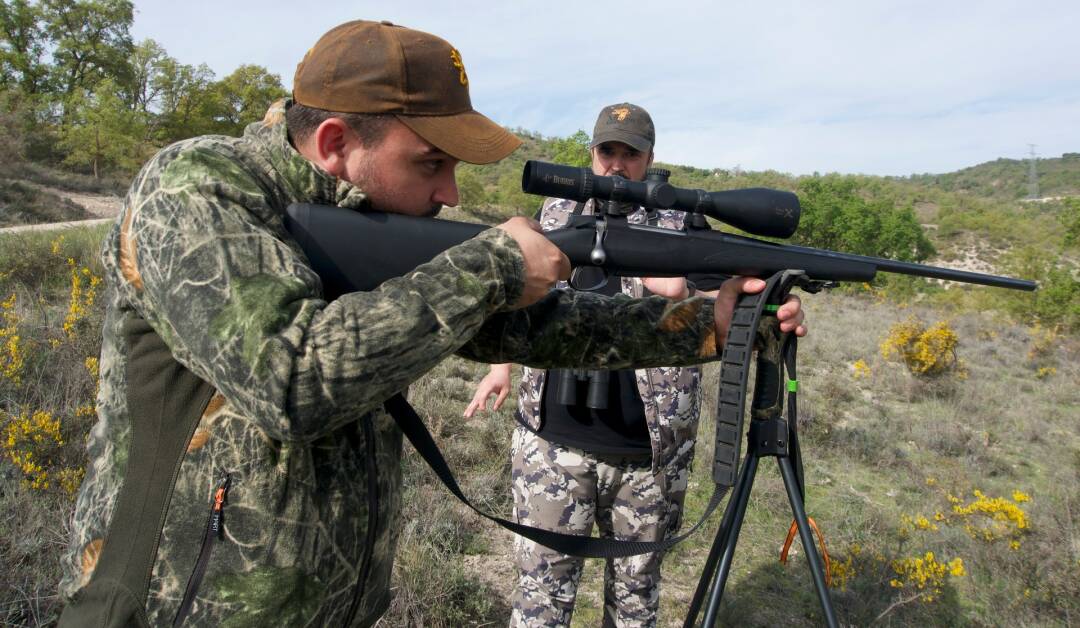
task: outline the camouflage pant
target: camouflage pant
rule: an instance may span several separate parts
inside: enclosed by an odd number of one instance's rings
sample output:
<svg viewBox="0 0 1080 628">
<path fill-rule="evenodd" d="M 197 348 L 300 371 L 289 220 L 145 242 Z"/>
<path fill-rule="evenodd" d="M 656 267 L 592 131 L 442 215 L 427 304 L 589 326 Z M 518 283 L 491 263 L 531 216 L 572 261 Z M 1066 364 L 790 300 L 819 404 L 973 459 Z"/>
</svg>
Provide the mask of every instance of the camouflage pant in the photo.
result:
<svg viewBox="0 0 1080 628">
<path fill-rule="evenodd" d="M 626 540 L 655 541 L 674 533 L 685 491 L 665 496 L 662 482 L 651 472 L 651 459 L 592 453 L 551 443 L 519 425 L 514 434 L 511 454 L 515 518 L 522 523 L 559 532 L 589 534 L 595 521 L 602 536 Z M 512 598 L 511 626 L 569 626 L 584 560 L 559 553 L 517 536 L 514 553 L 520 576 Z M 659 600 L 661 553 L 606 560 L 604 626 L 655 626 Z"/>
</svg>

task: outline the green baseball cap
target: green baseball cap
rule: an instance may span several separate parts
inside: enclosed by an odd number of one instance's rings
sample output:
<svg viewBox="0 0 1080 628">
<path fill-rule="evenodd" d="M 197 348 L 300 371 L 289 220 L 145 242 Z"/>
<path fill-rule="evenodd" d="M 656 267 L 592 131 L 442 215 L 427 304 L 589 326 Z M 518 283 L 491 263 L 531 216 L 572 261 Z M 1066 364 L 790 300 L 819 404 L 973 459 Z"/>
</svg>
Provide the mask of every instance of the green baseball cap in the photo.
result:
<svg viewBox="0 0 1080 628">
<path fill-rule="evenodd" d="M 602 109 L 595 124 L 590 149 L 606 142 L 614 141 L 624 143 L 642 152 L 647 152 L 651 151 L 655 142 L 655 130 L 653 122 L 648 112 L 639 106 L 628 103 L 621 103 L 607 106 Z"/>
</svg>

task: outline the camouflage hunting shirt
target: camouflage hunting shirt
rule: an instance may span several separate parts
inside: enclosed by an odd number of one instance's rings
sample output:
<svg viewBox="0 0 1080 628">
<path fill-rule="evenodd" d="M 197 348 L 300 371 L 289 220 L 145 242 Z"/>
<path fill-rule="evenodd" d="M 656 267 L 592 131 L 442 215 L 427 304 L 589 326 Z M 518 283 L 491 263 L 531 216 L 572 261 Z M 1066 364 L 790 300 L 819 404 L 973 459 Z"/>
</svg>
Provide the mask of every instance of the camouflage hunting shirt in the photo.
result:
<svg viewBox="0 0 1080 628">
<path fill-rule="evenodd" d="M 693 455 L 700 407 L 700 368 L 668 366 L 635 370 L 638 394 L 643 403 L 652 452 L 653 472 L 678 470 L 677 475 L 688 474 Z M 518 391 L 518 421 L 533 431 L 539 430 L 542 424 L 541 407 L 546 376 L 546 370 L 525 367 Z M 547 198 L 541 208 L 540 220 L 543 231 L 561 228 L 566 225 L 573 213 L 576 203 L 566 199 Z M 675 210 L 658 210 L 655 215 L 655 226 L 672 229 L 682 229 L 686 212 Z M 644 293 L 644 285 L 640 278 L 621 277 L 622 294 L 640 298 Z M 647 212 L 641 207 L 626 217 L 631 224 L 644 224 L 648 218 Z M 591 214 L 594 210 L 594 201 L 585 202 L 582 214 Z M 670 481 L 682 485 L 682 478 L 676 477 Z"/>
<path fill-rule="evenodd" d="M 242 137 L 205 136 L 173 144 L 155 155 L 137 175 L 125 200 L 125 209 L 105 239 L 103 258 L 108 287 L 97 423 L 88 440 L 89 462 L 77 502 L 60 591 L 68 599 L 87 583 L 97 564 L 121 488 L 136 418 L 128 412 L 127 365 L 133 360 L 123 339 L 125 322 L 141 317 L 164 342 L 173 359 L 215 389 L 181 458 L 162 519 L 146 522 L 160 532 L 145 609 L 151 625 L 170 624 L 191 581 L 220 476 L 230 474 L 223 530 L 200 580 L 188 622 L 202 625 L 365 625 L 384 612 L 400 519 L 402 435 L 381 405 L 452 353 L 483 362 L 517 362 L 543 368 L 576 366 L 607 368 L 693 363 L 716 358 L 711 299 L 634 299 L 555 290 L 530 308 L 509 310 L 523 290 L 522 251 L 506 232 L 493 228 L 374 290 L 323 300 L 321 282 L 282 223 L 286 206 L 297 201 L 363 209 L 364 191 L 331 176 L 301 156 L 288 142 L 283 103 L 276 103 L 263 122 L 250 125 Z"/>
</svg>

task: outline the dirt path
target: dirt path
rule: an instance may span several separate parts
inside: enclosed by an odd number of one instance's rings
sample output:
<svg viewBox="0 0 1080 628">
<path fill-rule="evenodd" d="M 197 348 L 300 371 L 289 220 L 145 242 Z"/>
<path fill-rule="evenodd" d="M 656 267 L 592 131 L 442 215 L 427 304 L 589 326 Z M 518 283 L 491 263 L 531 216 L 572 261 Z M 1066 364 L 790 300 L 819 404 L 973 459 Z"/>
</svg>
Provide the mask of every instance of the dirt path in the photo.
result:
<svg viewBox="0 0 1080 628">
<path fill-rule="evenodd" d="M 89 220 L 34 224 L 0 228 L 0 234 L 39 231 L 45 231 L 78 227 L 85 227 L 112 222 L 113 218 L 101 218 Z"/>
<path fill-rule="evenodd" d="M 23 180 L 24 184 L 59 196 L 83 207 L 88 213 L 96 218 L 87 220 L 50 223 L 43 223 L 0 228 L 0 233 L 13 233 L 33 231 L 41 231 L 79 227 L 85 227 L 112 221 L 121 211 L 123 201 L 119 196 L 68 191 Z"/>
</svg>

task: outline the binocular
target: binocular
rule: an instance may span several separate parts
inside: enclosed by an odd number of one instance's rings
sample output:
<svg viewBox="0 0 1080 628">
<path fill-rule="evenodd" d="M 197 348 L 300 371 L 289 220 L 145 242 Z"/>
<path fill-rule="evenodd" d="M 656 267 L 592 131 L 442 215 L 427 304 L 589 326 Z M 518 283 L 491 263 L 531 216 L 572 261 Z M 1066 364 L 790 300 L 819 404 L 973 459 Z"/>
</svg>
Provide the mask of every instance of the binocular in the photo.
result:
<svg viewBox="0 0 1080 628">
<path fill-rule="evenodd" d="M 566 369 L 556 371 L 558 383 L 557 403 L 566 406 L 577 406 L 580 386 L 587 384 L 587 391 L 585 401 L 585 406 L 594 410 L 603 410 L 608 408 L 610 371 L 601 370 Z"/>
</svg>

